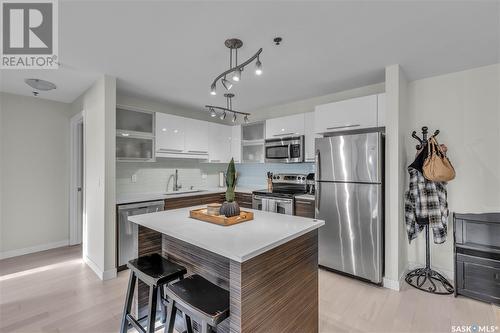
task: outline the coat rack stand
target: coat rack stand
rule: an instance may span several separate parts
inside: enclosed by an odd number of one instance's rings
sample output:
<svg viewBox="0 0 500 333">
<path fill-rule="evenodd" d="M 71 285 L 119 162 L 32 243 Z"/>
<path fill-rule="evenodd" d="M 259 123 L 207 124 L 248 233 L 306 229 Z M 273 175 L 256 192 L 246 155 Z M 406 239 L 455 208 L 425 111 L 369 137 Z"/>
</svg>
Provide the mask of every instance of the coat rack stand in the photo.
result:
<svg viewBox="0 0 500 333">
<path fill-rule="evenodd" d="M 425 267 L 412 270 L 407 273 L 405 279 L 406 282 L 413 287 L 426 292 L 443 295 L 451 294 L 454 292 L 454 288 L 448 280 L 438 272 L 431 269 L 430 258 L 430 247 L 429 224 L 428 221 L 425 225 L 426 253 L 426 263 Z M 424 148 L 427 143 L 427 138 L 428 128 L 424 126 L 422 129 L 422 139 L 417 136 L 414 130 L 411 136 L 420 142 L 416 147 L 418 150 Z M 439 135 L 439 130 L 435 130 L 434 135 L 435 136 Z"/>
</svg>

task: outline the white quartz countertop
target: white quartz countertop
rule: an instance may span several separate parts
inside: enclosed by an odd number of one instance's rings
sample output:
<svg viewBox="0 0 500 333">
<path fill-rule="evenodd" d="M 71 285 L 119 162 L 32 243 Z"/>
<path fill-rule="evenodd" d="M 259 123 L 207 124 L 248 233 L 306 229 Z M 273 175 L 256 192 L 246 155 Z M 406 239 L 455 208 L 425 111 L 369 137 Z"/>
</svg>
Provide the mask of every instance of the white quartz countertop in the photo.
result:
<svg viewBox="0 0 500 333">
<path fill-rule="evenodd" d="M 289 215 L 246 209 L 254 212 L 254 220 L 245 222 L 230 226 L 222 226 L 190 218 L 188 211 L 205 206 L 197 206 L 128 217 L 130 221 L 188 243 L 215 253 L 238 262 L 243 262 L 298 237 L 323 226 L 325 221 Z"/>
<path fill-rule="evenodd" d="M 210 188 L 206 189 L 201 189 L 194 192 L 185 192 L 179 191 L 179 193 L 173 192 L 165 193 L 139 193 L 117 194 L 116 197 L 116 205 L 124 204 L 140 202 L 152 201 L 157 200 L 164 200 L 170 198 L 188 197 L 191 196 L 203 195 L 219 193 L 223 193 L 227 190 L 224 188 Z M 250 194 L 256 189 L 238 187 L 234 190 L 237 192 Z"/>
</svg>

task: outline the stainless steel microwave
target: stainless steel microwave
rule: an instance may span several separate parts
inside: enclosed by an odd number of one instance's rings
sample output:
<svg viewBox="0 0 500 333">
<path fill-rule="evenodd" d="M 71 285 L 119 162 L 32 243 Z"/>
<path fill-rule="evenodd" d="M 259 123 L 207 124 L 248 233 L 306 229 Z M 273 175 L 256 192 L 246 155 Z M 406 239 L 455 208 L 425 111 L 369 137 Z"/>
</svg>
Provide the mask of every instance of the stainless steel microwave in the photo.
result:
<svg viewBox="0 0 500 333">
<path fill-rule="evenodd" d="M 270 139 L 265 140 L 265 161 L 269 163 L 297 163 L 304 162 L 304 136 L 285 137 L 284 138 Z"/>
</svg>

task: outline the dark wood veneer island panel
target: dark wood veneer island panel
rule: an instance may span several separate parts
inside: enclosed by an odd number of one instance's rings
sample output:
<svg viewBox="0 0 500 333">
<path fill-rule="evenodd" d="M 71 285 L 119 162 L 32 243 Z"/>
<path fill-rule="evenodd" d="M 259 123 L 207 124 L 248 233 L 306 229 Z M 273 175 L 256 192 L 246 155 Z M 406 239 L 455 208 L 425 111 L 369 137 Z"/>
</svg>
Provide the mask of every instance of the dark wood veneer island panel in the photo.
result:
<svg viewBox="0 0 500 333">
<path fill-rule="evenodd" d="M 189 274 L 196 273 L 201 275 L 218 285 L 230 291 L 230 317 L 220 325 L 218 332 L 244 333 L 265 332 L 318 332 L 318 237 L 317 230 L 312 231 L 248 260 L 241 263 L 144 227 L 139 225 L 139 255 L 157 252 L 186 267 Z M 225 200 L 222 194 L 166 199 L 165 210 L 199 205 L 202 196 L 204 203 L 221 201 Z M 143 313 L 147 306 L 148 290 L 146 286 L 139 284 L 138 293 L 139 312 Z M 252 198 L 247 193 L 247 199 Z"/>
</svg>

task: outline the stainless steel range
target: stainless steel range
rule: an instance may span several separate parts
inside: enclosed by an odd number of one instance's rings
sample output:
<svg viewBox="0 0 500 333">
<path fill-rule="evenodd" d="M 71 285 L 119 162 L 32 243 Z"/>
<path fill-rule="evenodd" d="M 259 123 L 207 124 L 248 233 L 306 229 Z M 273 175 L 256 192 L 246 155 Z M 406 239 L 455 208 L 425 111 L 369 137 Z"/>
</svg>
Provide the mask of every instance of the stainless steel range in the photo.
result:
<svg viewBox="0 0 500 333">
<path fill-rule="evenodd" d="M 305 194 L 307 191 L 306 174 L 276 174 L 272 176 L 273 191 L 263 190 L 253 191 L 252 208 L 254 209 L 290 215 L 294 215 L 294 196 L 300 194 Z"/>
</svg>

